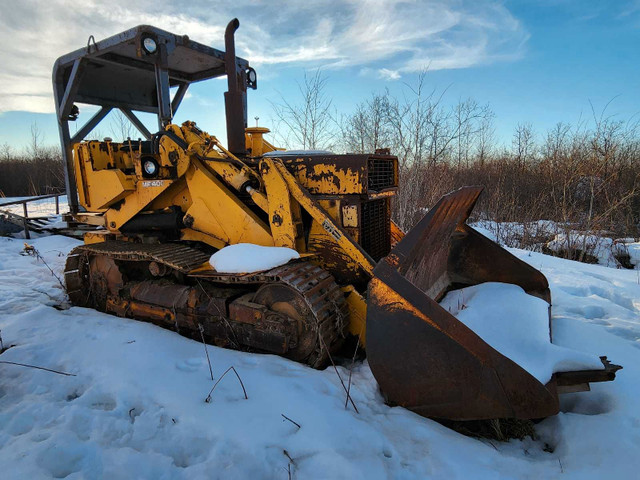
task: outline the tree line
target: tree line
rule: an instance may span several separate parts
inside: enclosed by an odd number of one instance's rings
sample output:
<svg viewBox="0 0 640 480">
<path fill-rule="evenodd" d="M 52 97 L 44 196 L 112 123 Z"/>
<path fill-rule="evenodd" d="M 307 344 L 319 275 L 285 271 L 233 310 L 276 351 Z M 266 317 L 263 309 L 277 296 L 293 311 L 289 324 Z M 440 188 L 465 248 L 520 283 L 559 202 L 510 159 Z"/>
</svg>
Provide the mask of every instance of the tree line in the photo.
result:
<svg viewBox="0 0 640 480">
<path fill-rule="evenodd" d="M 18 151 L 12 146 L 6 143 L 0 145 L 0 197 L 31 196 L 62 192 L 65 188 L 65 184 L 60 147 L 47 146 L 42 143 L 42 133 L 34 122 L 31 128 L 31 137 L 30 142 L 22 151 Z"/>
<path fill-rule="evenodd" d="M 637 123 L 608 116 L 603 112 L 594 112 L 575 124 L 561 123 L 538 135 L 528 123 L 515 124 L 510 144 L 500 144 L 495 133 L 495 115 L 488 104 L 482 104 L 473 99 L 461 99 L 453 104 L 444 101 L 447 92 L 429 88 L 426 71 L 422 73 L 397 96 L 386 91 L 373 93 L 350 112 L 339 112 L 327 91 L 327 78 L 319 71 L 306 73 L 300 85 L 297 98 L 288 97 L 272 104 L 275 143 L 288 148 L 321 149 L 353 153 L 370 153 L 381 148 L 387 148 L 399 158 L 400 188 L 393 205 L 393 219 L 405 230 L 411 228 L 441 195 L 465 185 L 482 185 L 486 188 L 474 213 L 474 220 L 517 223 L 521 225 L 518 241 L 525 245 L 540 241 L 549 233 L 540 228 L 538 220 L 551 220 L 567 231 L 590 231 L 613 237 L 638 237 L 640 218 L 640 137 Z M 40 131 L 33 127 L 30 145 L 20 154 L 7 145 L 0 146 L 0 195 L 11 196 L 44 194 L 64 190 L 64 178 L 59 148 L 42 146 Z M 112 119 L 111 132 L 116 139 L 130 137 L 134 131 L 126 119 L 121 115 Z"/>
<path fill-rule="evenodd" d="M 514 246 L 526 246 L 548 240 L 549 228 L 543 228 L 538 220 L 550 220 L 557 225 L 556 232 L 583 231 L 613 237 L 638 237 L 640 218 L 640 137 L 637 122 L 617 119 L 593 108 L 589 115 L 575 124 L 560 123 L 542 134 L 536 134 L 529 123 L 515 124 L 510 144 L 500 145 L 495 134 L 495 115 L 490 106 L 471 99 L 461 99 L 452 105 L 444 101 L 446 92 L 428 88 L 425 71 L 398 96 L 387 91 L 372 94 L 348 114 L 338 113 L 325 92 L 326 78 L 319 71 L 306 75 L 300 86 L 300 101 L 274 103 L 274 122 L 279 140 L 286 146 L 369 154 L 380 148 L 389 148 L 399 159 L 400 187 L 393 206 L 393 219 L 405 230 L 410 229 L 443 194 L 466 185 L 483 185 L 485 189 L 472 220 L 519 223 L 518 238 L 513 240 Z"/>
<path fill-rule="evenodd" d="M 29 142 L 21 151 L 8 143 L 0 144 L 0 197 L 32 196 L 63 192 L 65 188 L 64 170 L 61 152 L 59 145 L 52 146 L 43 144 L 43 134 L 35 122 L 31 127 Z M 116 140 L 123 140 L 129 137 L 136 138 L 137 130 L 120 111 L 115 111 L 110 116 L 110 121 L 107 125 L 109 134 Z M 91 134 L 92 139 L 102 138 L 106 136 L 102 131 L 94 130 Z"/>
</svg>

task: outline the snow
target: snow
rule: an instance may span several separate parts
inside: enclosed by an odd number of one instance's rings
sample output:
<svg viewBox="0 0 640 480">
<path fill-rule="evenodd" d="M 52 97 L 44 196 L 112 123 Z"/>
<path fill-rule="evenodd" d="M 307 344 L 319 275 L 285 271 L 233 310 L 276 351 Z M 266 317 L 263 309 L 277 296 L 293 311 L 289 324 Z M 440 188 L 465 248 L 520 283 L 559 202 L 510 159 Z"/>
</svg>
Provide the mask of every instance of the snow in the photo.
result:
<svg viewBox="0 0 640 480">
<path fill-rule="evenodd" d="M 629 268 L 640 269 L 640 242 L 633 238 L 611 238 L 611 233 L 604 231 L 594 231 L 586 232 L 572 229 L 569 225 L 547 220 L 526 223 L 510 222 L 480 221 L 471 226 L 485 236 L 503 245 L 512 247 L 529 249 L 535 251 L 544 251 L 553 252 L 559 256 L 563 256 L 567 250 L 578 250 L 583 252 L 598 264 L 614 268 Z M 628 264 L 620 260 L 628 256 Z"/>
<path fill-rule="evenodd" d="M 567 230 L 567 226 L 560 223 L 548 220 L 541 220 L 529 222 L 500 222 L 483 220 L 470 225 L 484 235 L 503 245 L 519 248 L 526 248 L 539 242 L 545 242 L 550 239 L 556 234 Z"/>
<path fill-rule="evenodd" d="M 29 217 L 35 217 L 46 216 L 55 214 L 55 198 L 47 198 L 45 199 L 35 200 L 27 203 L 28 213 Z M 0 209 L 18 215 L 24 215 L 23 207 L 22 204 L 18 204 L 0 207 Z M 69 211 L 66 194 L 59 197 L 59 212 L 62 213 Z M 37 197 L 0 197 L 0 203 L 3 203 L 24 200 Z"/>
<path fill-rule="evenodd" d="M 275 150 L 277 151 L 268 152 L 263 155 L 265 157 L 270 157 L 291 156 L 295 155 L 299 156 L 322 155 L 334 155 L 334 153 L 330 151 L 326 150 Z"/>
<path fill-rule="evenodd" d="M 56 214 L 55 202 L 55 198 L 48 198 L 31 201 L 27 203 L 27 210 L 29 218 L 46 218 L 45 228 L 53 230 L 67 228 L 67 223 L 62 220 L 62 213 L 68 212 L 67 196 L 63 195 L 59 197 L 59 214 Z M 19 237 L 24 238 L 24 233 L 22 228 L 2 218 L 2 212 L 8 212 L 17 215 L 24 216 L 23 204 L 12 204 L 14 205 L 0 206 L 0 235 L 12 234 L 15 238 Z M 0 204 L 10 202 L 32 199 L 38 197 L 0 197 Z M 40 236 L 36 232 L 30 231 L 31 236 L 36 237 Z"/>
<path fill-rule="evenodd" d="M 209 261 L 212 267 L 217 271 L 223 273 L 252 273 L 267 270 L 285 264 L 291 260 L 300 258 L 299 253 L 293 249 L 282 247 L 268 247 L 245 243 L 226 246 L 212 255 Z"/>
<path fill-rule="evenodd" d="M 54 215 L 50 217 L 50 219 L 45 223 L 44 228 L 47 229 L 64 229 L 68 227 L 68 223 L 63 220 L 62 219 L 62 215 Z"/>
<path fill-rule="evenodd" d="M 60 310 L 53 307 L 65 303 L 61 286 L 39 259 L 20 255 L 24 241 L 0 237 L 0 329 L 5 346 L 15 345 L 0 356 L 0 360 L 37 365 L 77 375 L 69 376 L 0 363 L 0 470 L 3 479 L 92 478 L 180 479 L 231 478 L 264 478 L 293 479 L 547 478 L 570 479 L 635 478 L 640 467 L 640 411 L 636 406 L 640 390 L 640 283 L 637 272 L 576 263 L 531 252 L 510 250 L 549 277 L 553 300 L 554 344 L 596 355 L 604 355 L 625 366 L 614 382 L 592 384 L 592 391 L 561 396 L 561 413 L 536 424 L 537 438 L 503 443 L 466 437 L 404 409 L 385 405 L 366 362 L 355 362 L 351 392 L 360 413 L 345 407 L 345 394 L 332 367 L 320 372 L 275 356 L 244 353 L 208 346 L 216 381 L 229 366 L 235 366 L 250 397 L 246 401 L 235 376 L 229 373 L 218 385 L 209 404 L 204 401 L 212 385 L 203 344 L 146 323 L 123 319 L 78 307 Z M 67 253 L 78 241 L 52 235 L 32 241 L 50 267 L 60 275 Z M 338 370 L 346 381 L 348 369 L 338 365 Z M 283 414 L 299 424 L 300 428 L 283 418 Z"/>
<path fill-rule="evenodd" d="M 598 356 L 586 354 L 550 343 L 549 330 L 548 302 L 527 294 L 521 287 L 510 284 L 491 282 L 449 292 L 441 302 L 441 306 L 472 330 L 493 348 L 512 360 L 528 372 L 543 384 L 547 383 L 555 372 L 580 370 L 603 369 L 603 365 Z"/>
<path fill-rule="evenodd" d="M 623 239 L 625 240 L 619 243 L 621 250 L 622 248 L 622 253 L 628 254 L 630 258 L 630 263 L 634 266 L 635 270 L 640 268 L 640 242 L 636 242 L 632 239 Z"/>
<path fill-rule="evenodd" d="M 546 246 L 553 252 L 560 253 L 569 249 L 578 249 L 596 258 L 598 264 L 613 267 L 619 265 L 614 255 L 622 253 L 617 242 L 610 238 L 595 233 L 586 234 L 582 232 L 574 231 L 557 234 L 552 241 L 548 242 Z"/>
<path fill-rule="evenodd" d="M 547 246 L 551 251 L 559 253 L 566 250 L 570 247 L 580 249 L 593 256 L 597 259 L 598 264 L 613 267 L 621 267 L 620 263 L 616 257 L 627 255 L 629 256 L 629 262 L 635 269 L 640 268 L 640 242 L 636 242 L 633 238 L 614 239 L 591 233 L 587 234 L 577 231 L 570 231 L 569 233 L 556 235 L 552 241 L 547 243 Z"/>
</svg>

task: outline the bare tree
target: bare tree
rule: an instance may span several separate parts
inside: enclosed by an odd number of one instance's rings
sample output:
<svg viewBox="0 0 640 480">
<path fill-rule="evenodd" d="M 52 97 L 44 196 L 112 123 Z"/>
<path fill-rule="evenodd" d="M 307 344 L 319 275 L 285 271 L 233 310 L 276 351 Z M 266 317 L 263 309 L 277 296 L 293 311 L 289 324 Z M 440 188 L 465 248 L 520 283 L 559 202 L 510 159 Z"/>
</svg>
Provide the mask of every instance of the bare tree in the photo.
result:
<svg viewBox="0 0 640 480">
<path fill-rule="evenodd" d="M 486 160 L 491 155 L 492 147 L 495 141 L 495 131 L 494 122 L 495 114 L 487 103 L 483 109 L 483 114 L 479 124 L 478 131 L 477 152 L 477 156 L 480 166 L 484 166 Z"/>
<path fill-rule="evenodd" d="M 0 160 L 5 161 L 7 161 L 11 159 L 13 155 L 12 147 L 7 143 L 5 142 L 4 144 L 0 145 Z"/>
<path fill-rule="evenodd" d="M 640 229 L 640 122 L 623 122 L 601 114 L 573 125 L 560 123 L 543 135 L 539 146 L 531 124 L 519 123 L 514 130 L 511 147 L 496 148 L 494 114 L 490 107 L 469 99 L 448 106 L 443 99 L 446 92 L 428 88 L 425 70 L 397 96 L 386 92 L 372 95 L 343 117 L 340 123 L 340 145 L 350 152 L 372 152 L 381 147 L 389 147 L 399 160 L 400 187 L 393 201 L 393 219 L 405 230 L 411 227 L 442 194 L 464 185 L 480 184 L 486 187 L 475 211 L 474 221 L 482 218 L 506 227 L 501 238 L 512 246 L 543 245 L 549 240 L 549 227 L 569 238 L 579 229 L 593 235 L 639 236 Z M 297 107 L 285 102 L 280 105 L 279 118 L 292 144 L 318 148 L 314 131 L 316 113 L 330 115 L 331 103 L 322 95 L 313 95 L 310 91 L 324 86 L 316 71 L 316 76 L 306 76 L 304 85 L 299 86 L 303 102 Z M 564 255 L 577 259 L 585 257 L 587 235 L 578 236 L 583 245 L 573 244 Z M 517 224 L 518 228 L 509 230 L 506 223 Z M 538 222 L 542 218 L 553 223 Z"/>
<path fill-rule="evenodd" d="M 478 115 L 478 103 L 471 99 L 463 101 L 461 99 L 453 109 L 453 115 L 455 124 L 456 138 L 456 153 L 457 167 L 460 168 L 463 163 L 468 166 L 468 161 L 473 134 L 476 134 L 473 123 Z"/>
<path fill-rule="evenodd" d="M 518 165 L 522 168 L 533 156 L 535 149 L 535 142 L 533 130 L 531 124 L 527 123 L 519 123 L 516 127 L 513 138 L 514 154 Z"/>
<path fill-rule="evenodd" d="M 137 131 L 127 117 L 119 110 L 114 110 L 109 127 L 111 133 L 115 139 L 120 141 L 124 141 L 134 136 Z"/>
<path fill-rule="evenodd" d="M 347 151 L 357 153 L 372 153 L 381 148 L 390 148 L 394 147 L 393 134 L 390 118 L 389 92 L 382 94 L 374 94 L 367 100 L 359 104 L 353 114 L 343 118 L 342 127 L 342 140 Z"/>
<path fill-rule="evenodd" d="M 335 141 L 337 124 L 332 111 L 332 101 L 326 93 L 327 79 L 319 69 L 311 74 L 305 71 L 303 83 L 298 85 L 301 98 L 299 103 L 293 103 L 281 96 L 279 103 L 272 103 L 277 122 L 275 133 L 282 143 L 289 148 L 318 149 L 331 149 Z"/>
<path fill-rule="evenodd" d="M 356 111 L 352 114 L 342 119 L 341 128 L 342 143 L 343 143 L 346 151 L 352 153 L 364 153 L 368 150 L 367 133 L 370 127 L 370 120 L 368 114 L 366 105 L 362 103 L 356 107 Z"/>
<path fill-rule="evenodd" d="M 40 130 L 35 120 L 31 125 L 30 129 L 31 135 L 30 142 L 27 146 L 27 153 L 32 159 L 36 159 L 40 157 L 42 153 L 42 142 L 43 134 Z"/>
<path fill-rule="evenodd" d="M 465 167 L 469 167 L 471 155 L 473 151 L 473 145 L 479 142 L 479 153 L 481 157 L 485 157 L 489 138 L 492 134 L 492 123 L 494 114 L 488 105 L 480 105 L 473 99 L 469 98 L 463 101 L 459 101 L 457 105 L 453 107 L 453 116 L 455 124 L 456 152 L 457 167 L 460 168 L 464 162 Z M 482 134 L 486 138 L 481 138 Z M 483 163 L 484 159 L 479 160 Z"/>
</svg>

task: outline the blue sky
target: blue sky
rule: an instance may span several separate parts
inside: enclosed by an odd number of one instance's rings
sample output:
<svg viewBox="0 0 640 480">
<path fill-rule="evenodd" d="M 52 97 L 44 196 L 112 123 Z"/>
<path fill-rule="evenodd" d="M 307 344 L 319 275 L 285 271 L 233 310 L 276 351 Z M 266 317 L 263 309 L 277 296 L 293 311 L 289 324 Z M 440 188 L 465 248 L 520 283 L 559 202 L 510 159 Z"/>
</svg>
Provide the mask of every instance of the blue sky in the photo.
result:
<svg viewBox="0 0 640 480">
<path fill-rule="evenodd" d="M 222 49 L 224 28 L 228 20 L 237 15 L 242 25 L 236 35 L 239 53 L 258 69 L 259 89 L 249 93 L 249 119 L 259 115 L 261 125 L 271 126 L 271 103 L 283 96 L 294 102 L 305 71 L 320 68 L 327 77 L 327 93 L 340 113 L 349 113 L 359 101 L 386 88 L 399 96 L 407 84 L 414 83 L 418 72 L 428 65 L 427 86 L 446 91 L 444 101 L 451 104 L 468 97 L 490 105 L 496 114 L 496 131 L 499 141 L 509 144 L 514 127 L 520 122 L 529 122 L 540 136 L 559 121 L 574 123 L 591 115 L 591 103 L 598 113 L 609 103 L 607 114 L 622 119 L 637 119 L 640 112 L 639 1 L 585 1 L 565 0 L 475 1 L 319 0 L 274 2 L 237 0 L 233 3 L 195 0 L 184 6 L 169 0 L 121 1 L 86 0 L 82 9 L 73 9 L 63 0 L 17 2 L 1 0 L 0 38 L 5 46 L 0 53 L 0 145 L 6 143 L 18 149 L 29 143 L 31 125 L 36 122 L 46 144 L 58 144 L 49 73 L 56 57 L 84 45 L 89 35 L 102 38 L 142 23 L 152 24 Z M 193 119 L 204 129 L 224 139 L 223 98 L 224 82 L 216 80 L 193 86 L 175 120 Z M 108 122 L 97 128 L 106 135 L 111 135 Z"/>
</svg>

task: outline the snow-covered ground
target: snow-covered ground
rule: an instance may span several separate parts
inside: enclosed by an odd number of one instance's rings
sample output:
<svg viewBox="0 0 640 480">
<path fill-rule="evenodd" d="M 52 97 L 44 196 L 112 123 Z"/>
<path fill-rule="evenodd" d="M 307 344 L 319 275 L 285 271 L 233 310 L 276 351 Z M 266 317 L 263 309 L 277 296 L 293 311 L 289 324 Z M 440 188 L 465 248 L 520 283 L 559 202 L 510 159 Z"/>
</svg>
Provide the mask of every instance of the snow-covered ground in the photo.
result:
<svg viewBox="0 0 640 480">
<path fill-rule="evenodd" d="M 208 478 L 322 479 L 505 478 L 635 478 L 640 467 L 640 409 L 636 408 L 640 390 L 640 273 L 577 263 L 515 249 L 513 253 L 542 271 L 550 280 L 553 298 L 554 343 L 596 355 L 607 354 L 611 360 L 625 366 L 614 383 L 594 384 L 591 391 L 563 396 L 561 413 L 536 425 L 538 439 L 500 443 L 466 437 L 401 408 L 386 407 L 366 363 L 356 363 L 351 393 L 360 413 L 345 407 L 345 394 L 333 369 L 316 371 L 276 356 L 241 353 L 208 346 L 216 381 L 229 366 L 235 367 L 246 388 L 248 400 L 232 371 L 218 385 L 209 404 L 204 401 L 213 385 L 202 344 L 152 325 L 119 318 L 76 307 L 60 311 L 53 307 L 64 302 L 63 289 L 40 259 L 20 255 L 24 241 L 0 237 L 0 329 L 5 346 L 16 345 L 0 356 L 0 361 L 26 363 L 73 374 L 69 376 L 7 364 L 0 364 L 0 479 L 75 478 L 203 479 Z M 50 267 L 60 275 L 67 253 L 78 241 L 53 235 L 32 241 Z M 338 366 L 344 378 L 348 371 Z"/>
<path fill-rule="evenodd" d="M 615 268 L 629 268 L 640 269 L 640 242 L 633 238 L 611 238 L 610 232 L 602 231 L 593 231 L 587 232 L 574 230 L 563 224 L 547 220 L 541 220 L 527 223 L 482 221 L 471 225 L 486 236 L 503 245 L 537 251 L 552 252 L 560 257 L 566 257 L 565 252 L 570 251 L 580 251 L 586 254 L 585 261 Z"/>
<path fill-rule="evenodd" d="M 51 229 L 62 229 L 67 227 L 67 223 L 63 221 L 62 216 L 69 211 L 66 194 L 59 197 L 58 215 L 56 213 L 55 198 L 48 198 L 36 200 L 27 203 L 27 215 L 31 218 L 47 217 L 47 222 L 41 225 Z M 8 212 L 17 215 L 24 216 L 23 204 L 12 204 L 14 205 L 0 206 L 0 235 L 13 234 L 14 237 L 24 237 L 24 234 L 20 227 L 4 219 L 3 212 Z M 0 197 L 0 204 L 28 199 L 33 197 Z M 35 237 L 40 236 L 36 233 L 31 231 L 31 235 Z"/>
<path fill-rule="evenodd" d="M 55 206 L 55 198 L 47 198 L 33 201 L 27 203 L 27 210 L 29 217 L 34 217 L 54 215 L 56 211 Z M 22 204 L 18 204 L 0 207 L 0 209 L 15 214 L 23 216 L 24 212 Z M 66 194 L 59 198 L 59 213 L 64 213 L 69 211 Z M 0 197 L 0 204 L 10 202 L 28 199 L 34 197 Z"/>
<path fill-rule="evenodd" d="M 576 231 L 570 231 L 567 233 L 560 233 L 555 235 L 553 239 L 546 245 L 549 250 L 561 256 L 562 253 L 571 249 L 578 249 L 596 258 L 598 264 L 620 269 L 621 265 L 617 258 L 622 256 L 626 256 L 630 264 L 636 269 L 640 269 L 640 242 L 636 242 L 633 238 L 612 239 L 605 236 L 592 233 L 588 234 Z"/>
</svg>

